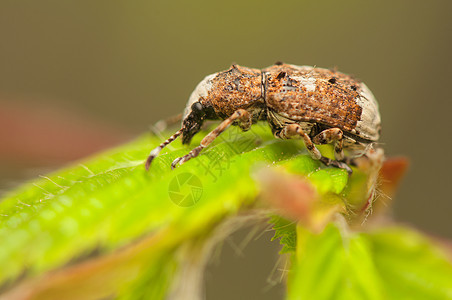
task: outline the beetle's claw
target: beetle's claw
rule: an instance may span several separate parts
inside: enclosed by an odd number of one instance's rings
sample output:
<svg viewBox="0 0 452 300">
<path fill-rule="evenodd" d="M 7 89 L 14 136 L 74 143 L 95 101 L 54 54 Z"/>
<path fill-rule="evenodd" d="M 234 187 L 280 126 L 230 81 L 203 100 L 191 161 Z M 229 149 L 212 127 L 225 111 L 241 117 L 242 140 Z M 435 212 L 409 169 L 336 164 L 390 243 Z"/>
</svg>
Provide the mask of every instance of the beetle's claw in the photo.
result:
<svg viewBox="0 0 452 300">
<path fill-rule="evenodd" d="M 173 161 L 171 165 L 171 168 L 174 169 L 178 166 L 176 165 L 181 165 L 183 164 L 191 158 L 191 156 L 190 155 L 186 155 L 182 157 L 180 157 L 178 158 Z"/>
<path fill-rule="evenodd" d="M 175 170 L 174 169 L 178 166 L 176 165 L 181 164 L 184 163 L 179 161 L 181 161 L 183 157 L 178 157 L 180 158 L 176 158 L 171 164 L 171 169 Z"/>
<path fill-rule="evenodd" d="M 155 156 L 150 155 L 150 157 L 149 155 L 145 163 L 145 170 L 148 171 L 149 171 L 150 167 L 150 166 L 152 162 L 155 157 Z"/>
<path fill-rule="evenodd" d="M 347 171 L 348 175 L 351 176 L 353 172 L 353 171 L 348 164 L 347 164 L 343 162 L 338 162 L 338 167 Z"/>
<path fill-rule="evenodd" d="M 320 159 L 320 160 L 324 165 L 329 166 L 333 166 L 342 169 L 346 170 L 349 176 L 351 176 L 353 172 L 353 171 L 347 163 L 335 160 L 332 160 L 328 158 L 322 156 Z"/>
<path fill-rule="evenodd" d="M 347 163 L 341 161 L 333 160 L 331 162 L 332 167 L 333 166 L 342 169 L 346 170 L 349 176 L 351 176 L 353 172 L 353 171 Z"/>
</svg>

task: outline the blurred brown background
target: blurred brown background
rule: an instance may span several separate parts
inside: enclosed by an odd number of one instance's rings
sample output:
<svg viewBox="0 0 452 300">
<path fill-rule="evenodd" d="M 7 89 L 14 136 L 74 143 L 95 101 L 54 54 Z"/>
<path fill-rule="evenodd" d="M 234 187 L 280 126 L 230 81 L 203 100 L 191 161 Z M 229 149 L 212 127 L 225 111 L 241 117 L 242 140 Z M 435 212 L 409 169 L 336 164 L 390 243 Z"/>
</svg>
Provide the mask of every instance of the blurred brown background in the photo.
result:
<svg viewBox="0 0 452 300">
<path fill-rule="evenodd" d="M 127 140 L 148 130 L 149 125 L 162 118 L 181 112 L 193 88 L 205 75 L 225 69 L 233 62 L 256 68 L 266 67 L 279 60 L 294 64 L 336 68 L 364 80 L 379 100 L 383 123 L 383 141 L 387 155 L 403 155 L 410 158 L 411 166 L 396 198 L 393 211 L 396 219 L 436 235 L 452 238 L 450 180 L 452 142 L 450 130 L 452 95 L 450 91 L 452 40 L 452 2 L 447 0 L 359 1 L 239 1 L 235 0 L 225 1 L 31 1 L 1 0 L 0 5 L 0 190 L 4 191 L 26 179 L 60 166 L 66 162 Z M 263 247 L 278 248 L 276 244 L 267 246 L 268 234 L 245 249 L 245 258 L 231 255 L 233 247 L 226 246 L 219 266 L 211 267 L 208 277 L 207 299 L 249 299 L 251 293 L 265 299 L 261 291 L 268 286 L 264 281 L 274 265 L 275 252 L 255 256 Z M 265 295 L 270 299 L 280 298 L 281 289 L 273 288 Z"/>
</svg>

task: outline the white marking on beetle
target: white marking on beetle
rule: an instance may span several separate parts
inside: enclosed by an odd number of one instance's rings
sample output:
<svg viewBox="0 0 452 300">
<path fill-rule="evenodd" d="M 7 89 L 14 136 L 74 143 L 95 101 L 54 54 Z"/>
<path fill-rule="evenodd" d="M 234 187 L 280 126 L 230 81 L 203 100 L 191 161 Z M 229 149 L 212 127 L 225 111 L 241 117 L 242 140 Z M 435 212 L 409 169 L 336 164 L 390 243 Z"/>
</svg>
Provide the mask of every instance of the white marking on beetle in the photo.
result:
<svg viewBox="0 0 452 300">
<path fill-rule="evenodd" d="M 191 105 L 196 102 L 200 101 L 201 97 L 206 97 L 211 89 L 212 89 L 212 81 L 211 81 L 214 77 L 218 75 L 218 73 L 214 73 L 207 76 L 200 82 L 190 96 L 189 100 L 185 109 L 182 120 L 183 120 L 190 114 L 191 110 Z"/>
<path fill-rule="evenodd" d="M 300 66 L 292 64 L 288 64 L 288 66 L 292 67 L 299 70 L 299 71 L 304 72 L 312 72 L 315 68 L 315 66 L 311 66 L 305 65 Z"/>
<path fill-rule="evenodd" d="M 301 82 L 301 84 L 305 87 L 308 92 L 314 92 L 316 88 L 316 79 L 315 77 L 297 76 L 291 76 L 291 79 Z"/>
<path fill-rule="evenodd" d="M 368 87 L 364 83 L 360 83 L 360 97 L 356 97 L 356 103 L 362 108 L 361 119 L 358 121 L 355 129 L 358 131 L 363 138 L 374 140 L 378 139 L 379 133 L 379 124 L 381 123 L 380 116 L 378 112 L 379 109 L 378 104 L 374 96 Z"/>
</svg>

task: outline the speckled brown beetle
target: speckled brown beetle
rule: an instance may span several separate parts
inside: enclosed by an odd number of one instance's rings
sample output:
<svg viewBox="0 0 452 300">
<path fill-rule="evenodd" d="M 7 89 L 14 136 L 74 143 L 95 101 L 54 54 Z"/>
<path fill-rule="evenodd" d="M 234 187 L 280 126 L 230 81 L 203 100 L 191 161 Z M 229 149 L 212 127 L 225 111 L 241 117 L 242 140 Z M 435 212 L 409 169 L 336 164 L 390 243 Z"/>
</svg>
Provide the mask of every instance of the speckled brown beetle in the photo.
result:
<svg viewBox="0 0 452 300">
<path fill-rule="evenodd" d="M 201 81 L 191 95 L 183 115 L 182 128 L 150 153 L 145 165 L 148 170 L 152 161 L 162 149 L 181 135 L 183 144 L 188 144 L 192 138 L 200 129 L 205 120 L 223 120 L 221 124 L 202 139 L 201 143 L 186 155 L 173 161 L 170 167 L 174 168 L 195 157 L 217 137 L 232 124 L 237 125 L 244 131 L 249 130 L 251 125 L 261 120 L 269 123 L 275 137 L 283 139 L 301 138 L 311 156 L 327 165 L 344 168 L 351 172 L 348 164 L 353 163 L 353 158 L 363 153 L 379 139 L 381 125 L 378 105 L 374 97 L 365 84 L 345 74 L 332 70 L 313 67 L 278 63 L 262 70 L 233 65 L 229 70 L 209 75 Z M 314 145 L 334 144 L 335 161 L 324 157 Z M 348 157 L 344 155 L 343 149 L 348 150 Z"/>
</svg>

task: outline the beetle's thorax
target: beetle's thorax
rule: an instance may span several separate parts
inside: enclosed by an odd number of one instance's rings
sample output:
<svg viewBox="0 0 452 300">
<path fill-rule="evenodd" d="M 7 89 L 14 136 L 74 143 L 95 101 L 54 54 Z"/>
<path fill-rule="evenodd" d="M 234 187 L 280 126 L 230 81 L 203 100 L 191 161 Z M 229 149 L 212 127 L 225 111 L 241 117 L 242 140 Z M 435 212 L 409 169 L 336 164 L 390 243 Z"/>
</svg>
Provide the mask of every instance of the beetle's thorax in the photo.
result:
<svg viewBox="0 0 452 300">
<path fill-rule="evenodd" d="M 230 116 L 238 109 L 245 109 L 251 112 L 254 110 L 258 111 L 265 108 L 263 100 L 261 71 L 257 69 L 253 69 L 236 65 L 232 65 L 228 70 L 211 75 L 204 86 L 209 88 L 206 94 L 200 96 L 199 101 L 206 107 L 212 107 L 219 119 L 224 119 Z"/>
</svg>

